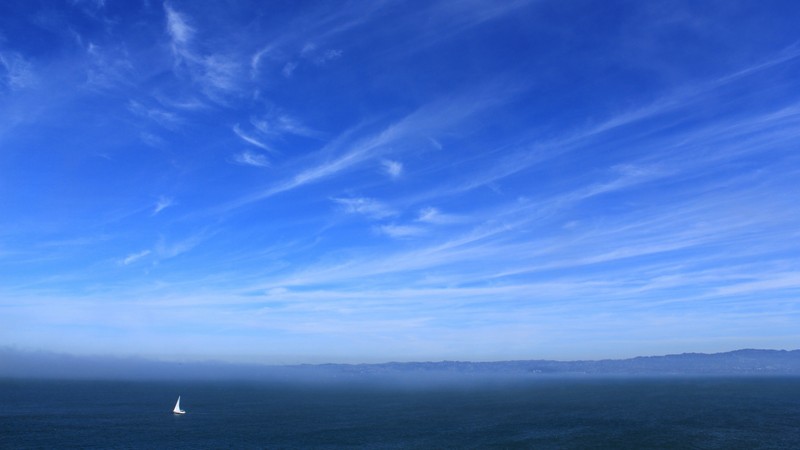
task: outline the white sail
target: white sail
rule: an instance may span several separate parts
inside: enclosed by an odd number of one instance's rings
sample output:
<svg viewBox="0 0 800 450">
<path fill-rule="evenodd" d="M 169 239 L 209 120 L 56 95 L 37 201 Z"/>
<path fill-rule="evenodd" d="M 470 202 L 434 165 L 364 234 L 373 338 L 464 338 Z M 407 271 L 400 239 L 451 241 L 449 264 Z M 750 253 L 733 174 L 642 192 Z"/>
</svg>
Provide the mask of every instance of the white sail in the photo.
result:
<svg viewBox="0 0 800 450">
<path fill-rule="evenodd" d="M 180 409 L 180 395 L 177 400 L 176 404 L 173 410 L 173 413 L 176 414 L 185 414 L 185 411 Z"/>
</svg>

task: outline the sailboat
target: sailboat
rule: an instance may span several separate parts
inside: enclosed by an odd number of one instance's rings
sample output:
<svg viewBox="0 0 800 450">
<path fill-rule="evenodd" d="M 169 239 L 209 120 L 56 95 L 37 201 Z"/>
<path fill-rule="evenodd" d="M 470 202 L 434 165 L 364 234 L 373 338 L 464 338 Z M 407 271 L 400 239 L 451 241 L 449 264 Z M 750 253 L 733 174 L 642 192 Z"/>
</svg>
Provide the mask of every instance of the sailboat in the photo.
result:
<svg viewBox="0 0 800 450">
<path fill-rule="evenodd" d="M 185 414 L 185 411 L 181 409 L 180 408 L 180 396 L 179 396 L 176 403 L 174 408 L 173 411 L 174 414 Z"/>
</svg>

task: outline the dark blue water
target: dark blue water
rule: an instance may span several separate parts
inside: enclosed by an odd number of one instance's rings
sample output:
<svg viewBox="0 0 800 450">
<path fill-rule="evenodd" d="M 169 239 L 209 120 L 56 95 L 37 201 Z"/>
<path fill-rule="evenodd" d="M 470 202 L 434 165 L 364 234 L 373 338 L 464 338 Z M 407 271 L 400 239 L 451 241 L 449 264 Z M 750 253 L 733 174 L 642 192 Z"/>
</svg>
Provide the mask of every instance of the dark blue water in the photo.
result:
<svg viewBox="0 0 800 450">
<path fill-rule="evenodd" d="M 715 379 L 578 379 L 443 383 L 413 385 L 389 382 L 323 384 L 319 383 L 167 382 L 54 381 L 0 380 L 0 447 L 7 448 L 449 448 L 686 448 L 711 449 L 800 448 L 800 379 Z M 179 393 L 187 415 L 175 416 L 170 412 Z"/>
</svg>

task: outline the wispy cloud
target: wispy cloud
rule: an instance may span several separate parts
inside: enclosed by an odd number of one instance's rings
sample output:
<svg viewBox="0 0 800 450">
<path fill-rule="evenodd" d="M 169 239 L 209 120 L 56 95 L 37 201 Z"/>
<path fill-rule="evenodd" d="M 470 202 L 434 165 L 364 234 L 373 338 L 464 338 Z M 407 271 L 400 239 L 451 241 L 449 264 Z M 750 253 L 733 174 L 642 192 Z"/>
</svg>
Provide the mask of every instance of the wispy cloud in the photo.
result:
<svg viewBox="0 0 800 450">
<path fill-rule="evenodd" d="M 263 117 L 251 119 L 252 125 L 261 133 L 272 138 L 280 138 L 286 134 L 314 138 L 320 138 L 322 133 L 306 126 L 299 120 L 286 114 L 269 114 Z"/>
<path fill-rule="evenodd" d="M 777 290 L 794 289 L 800 289 L 800 272 L 790 272 L 788 273 L 773 274 L 763 278 L 756 276 L 744 282 L 738 283 L 732 283 L 726 286 L 718 288 L 714 293 L 715 296 L 724 297 L 760 293 Z"/>
<path fill-rule="evenodd" d="M 402 174 L 403 170 L 403 165 L 401 162 L 387 159 L 382 161 L 381 164 L 383 171 L 392 178 L 395 179 L 399 178 Z"/>
<path fill-rule="evenodd" d="M 585 350 L 574 342 L 595 342 L 598 356 L 657 344 L 695 352 L 697 343 L 797 342 L 800 236 L 800 214 L 793 196 L 800 178 L 800 99 L 792 74 L 800 63 L 800 45 L 780 46 L 795 39 L 780 4 L 749 17 L 675 7 L 664 17 L 641 5 L 611 14 L 599 3 L 580 11 L 587 27 L 573 28 L 575 8 L 553 10 L 539 1 L 439 0 L 413 5 L 395 0 L 312 5 L 253 15 L 249 2 L 202 3 L 167 0 L 121 10 L 99 0 L 73 0 L 43 8 L 10 4 L 11 20 L 21 37 L 0 38 L 0 138 L 8 200 L 0 225 L 0 328 L 12 341 L 47 348 L 117 351 L 230 356 L 231 347 L 266 359 L 263 348 L 277 349 L 302 362 L 315 353 L 329 359 L 387 355 L 431 358 L 526 356 L 546 349 L 560 358 Z M 139 335 L 135 347 L 102 334 Z M 764 33 L 748 43 L 730 29 Z M 457 49 L 472 48 L 467 59 Z"/>
<path fill-rule="evenodd" d="M 201 232 L 193 234 L 186 238 L 178 240 L 168 240 L 163 237 L 159 239 L 154 248 L 155 255 L 160 259 L 168 259 L 176 257 L 192 250 L 204 241 L 211 235 L 205 231 L 201 231 Z"/>
<path fill-rule="evenodd" d="M 253 166 L 258 167 L 269 167 L 270 165 L 269 161 L 266 156 L 256 153 L 249 151 L 245 151 L 234 155 L 233 160 L 236 164 Z"/>
<path fill-rule="evenodd" d="M 670 175 L 679 168 L 702 167 L 714 160 L 729 159 L 768 148 L 795 136 L 793 125 L 800 111 L 795 103 L 772 111 L 753 113 L 732 118 L 720 117 L 697 126 L 692 110 L 734 82 L 756 75 L 762 70 L 794 60 L 800 53 L 792 50 L 743 70 L 671 92 L 643 106 L 613 115 L 602 121 L 582 128 L 570 130 L 554 138 L 542 140 L 535 135 L 510 148 L 503 148 L 496 158 L 487 158 L 491 164 L 478 174 L 473 173 L 459 184 L 444 186 L 416 200 L 421 201 L 431 197 L 453 195 L 490 185 L 567 154 L 571 154 L 591 146 L 612 148 L 620 142 L 631 145 L 631 136 L 618 133 L 626 128 L 640 125 L 645 122 L 662 120 L 671 126 L 683 125 L 683 130 L 662 138 L 657 137 L 664 125 L 656 123 L 637 131 L 638 135 L 633 141 L 641 145 L 658 146 L 660 150 L 647 157 L 643 157 L 612 185 L 599 184 L 587 189 L 580 195 L 591 195 L 591 191 L 615 190 L 625 184 L 636 184 L 647 179 L 654 179 Z M 691 148 L 698 150 L 696 157 L 688 160 L 679 156 Z M 739 95 L 748 95 L 748 90 Z M 626 170 L 623 164 L 619 169 Z"/>
<path fill-rule="evenodd" d="M 155 215 L 159 213 L 163 210 L 169 207 L 174 205 L 174 199 L 169 197 L 160 196 L 158 200 L 154 206 L 152 215 Z"/>
<path fill-rule="evenodd" d="M 341 207 L 345 212 L 353 214 L 360 214 L 375 219 L 381 219 L 396 215 L 397 212 L 379 201 L 374 199 L 362 197 L 353 197 L 349 198 L 333 198 L 332 200 Z"/>
<path fill-rule="evenodd" d="M 593 184 L 563 197 L 560 201 L 572 201 L 583 200 L 598 195 L 614 192 L 655 180 L 668 175 L 670 171 L 660 168 L 650 167 L 646 167 L 630 164 L 624 164 L 612 167 L 613 176 L 612 180 Z"/>
<path fill-rule="evenodd" d="M 416 221 L 436 225 L 442 225 L 453 224 L 461 222 L 464 219 L 455 215 L 442 213 L 438 208 L 432 207 L 425 207 L 420 209 Z"/>
<path fill-rule="evenodd" d="M 156 148 L 162 148 L 166 146 L 166 141 L 159 136 L 149 132 L 144 131 L 139 134 L 139 139 L 147 145 Z"/>
<path fill-rule="evenodd" d="M 537 204 L 510 205 L 506 211 L 487 212 L 485 220 L 499 222 L 493 226 L 488 222 L 461 233 L 410 251 L 386 255 L 366 254 L 363 258 L 302 271 L 274 281 L 281 286 L 323 283 L 383 275 L 383 279 L 417 279 L 417 271 L 435 269 L 441 274 L 448 274 L 446 282 L 451 284 L 472 283 L 499 278 L 512 279 L 517 276 L 561 271 L 566 275 L 579 268 L 593 265 L 613 270 L 619 262 L 705 248 L 706 257 L 709 246 L 725 249 L 725 243 L 733 243 L 772 224 L 778 224 L 793 220 L 778 213 L 786 206 L 759 202 L 759 192 L 750 192 L 750 180 L 741 179 L 736 188 L 729 186 L 725 191 L 711 190 L 705 196 L 673 201 L 668 209 L 652 208 L 631 211 L 615 220 L 589 226 L 581 225 L 564 230 L 565 235 L 560 238 L 549 235 L 545 240 L 518 240 L 536 223 L 542 220 Z M 427 234 L 421 227 L 392 224 L 377 228 L 380 233 L 399 238 L 419 237 Z M 575 206 L 560 199 L 567 198 L 574 202 L 584 202 L 594 197 L 568 194 L 553 200 L 552 204 L 562 210 L 540 225 L 546 228 Z M 437 210 L 423 210 L 420 219 L 436 221 Z M 596 192 L 591 186 L 575 192 Z M 656 259 L 657 264 L 675 264 L 674 260 L 664 263 Z"/>
<path fill-rule="evenodd" d="M 173 50 L 176 54 L 182 55 L 186 52 L 186 48 L 195 34 L 195 29 L 189 25 L 188 20 L 185 16 L 174 9 L 168 3 L 164 3 L 164 8 L 167 20 L 167 30 L 172 40 Z"/>
<path fill-rule="evenodd" d="M 319 56 L 314 59 L 317 64 L 324 64 L 330 61 L 338 59 L 343 55 L 343 51 L 339 49 L 330 49 L 325 51 Z"/>
<path fill-rule="evenodd" d="M 251 68 L 251 78 L 255 78 L 258 74 L 262 59 L 266 57 L 274 50 L 273 46 L 269 45 L 262 48 L 252 55 L 250 64 Z"/>
<path fill-rule="evenodd" d="M 199 61 L 202 70 L 201 74 L 203 82 L 207 88 L 205 93 L 216 93 L 217 91 L 228 92 L 232 92 L 239 89 L 239 81 L 241 69 L 241 64 L 234 59 L 226 55 L 218 54 L 211 54 L 203 57 Z"/>
<path fill-rule="evenodd" d="M 89 64 L 86 77 L 86 86 L 91 89 L 97 89 L 114 90 L 123 87 L 130 87 L 135 84 L 134 80 L 137 70 L 127 50 L 124 46 L 112 47 L 105 47 L 89 42 L 86 48 L 86 52 Z"/>
<path fill-rule="evenodd" d="M 37 77 L 33 69 L 32 63 L 16 52 L 0 51 L 0 78 L 4 83 L 7 89 L 14 90 L 22 89 L 33 86 L 37 83 Z"/>
<path fill-rule="evenodd" d="M 445 132 L 450 128 L 460 124 L 489 109 L 497 106 L 508 96 L 514 92 L 514 88 L 509 86 L 502 88 L 490 87 L 482 89 L 476 89 L 469 94 L 433 102 L 420 108 L 397 122 L 385 127 L 381 131 L 358 138 L 353 138 L 354 130 L 344 133 L 317 152 L 316 158 L 324 161 L 302 169 L 290 178 L 272 187 L 229 204 L 226 209 L 237 208 L 302 186 L 329 178 L 370 160 L 384 158 L 388 152 L 398 153 L 403 149 L 416 148 L 411 145 L 421 140 L 426 140 L 432 135 Z"/>
<path fill-rule="evenodd" d="M 270 152 L 274 152 L 274 150 L 262 142 L 250 135 L 245 133 L 237 123 L 232 128 L 235 134 L 244 141 L 252 145 L 262 149 Z"/>
<path fill-rule="evenodd" d="M 197 31 L 192 25 L 188 17 L 175 9 L 169 4 L 165 2 L 166 27 L 178 72 L 184 71 L 194 81 L 199 84 L 203 93 L 206 97 L 215 102 L 225 104 L 226 96 L 240 90 L 240 83 L 244 69 L 241 62 L 224 52 L 201 52 L 195 42 Z"/>
<path fill-rule="evenodd" d="M 345 52 L 340 48 L 329 48 L 327 42 L 347 33 L 367 23 L 395 2 L 383 0 L 358 5 L 354 4 L 340 5 L 334 8 L 324 5 L 308 9 L 304 15 L 295 21 L 287 22 L 284 28 L 275 33 L 274 38 L 254 52 L 250 58 L 251 77 L 256 77 L 268 61 L 278 65 L 278 69 L 284 77 L 290 78 L 303 60 L 319 66 L 340 58 Z M 313 37 L 314 43 L 309 42 L 309 37 Z"/>
<path fill-rule="evenodd" d="M 151 254 L 153 252 L 149 250 L 145 250 L 135 253 L 131 254 L 125 257 L 121 262 L 124 265 L 128 265 L 133 263 Z"/>
<path fill-rule="evenodd" d="M 408 15 L 401 23 L 404 27 L 415 30 L 413 36 L 394 49 L 395 52 L 406 55 L 436 45 L 453 38 L 481 25 L 514 13 L 531 4 L 534 0 L 516 0 L 504 2 L 479 1 L 454 2 L 444 1 L 429 2 L 423 7 L 418 9 L 415 14 Z"/>
<path fill-rule="evenodd" d="M 314 64 L 320 66 L 337 59 L 341 57 L 343 53 L 343 51 L 339 49 L 334 49 L 320 50 L 315 44 L 307 44 L 301 49 L 300 54 L 301 58 L 310 61 Z"/>
<path fill-rule="evenodd" d="M 425 229 L 421 227 L 410 225 L 389 224 L 387 225 L 383 225 L 378 228 L 381 233 L 393 238 L 410 238 L 419 236 L 425 233 Z"/>
<path fill-rule="evenodd" d="M 162 127 L 170 130 L 174 130 L 183 123 L 183 119 L 178 114 L 156 107 L 148 107 L 134 100 L 130 100 L 128 103 L 127 108 L 130 112 L 141 117 L 151 120 Z"/>
<path fill-rule="evenodd" d="M 281 71 L 281 72 L 285 78 L 291 78 L 298 65 L 296 62 L 287 62 L 283 67 Z"/>
</svg>

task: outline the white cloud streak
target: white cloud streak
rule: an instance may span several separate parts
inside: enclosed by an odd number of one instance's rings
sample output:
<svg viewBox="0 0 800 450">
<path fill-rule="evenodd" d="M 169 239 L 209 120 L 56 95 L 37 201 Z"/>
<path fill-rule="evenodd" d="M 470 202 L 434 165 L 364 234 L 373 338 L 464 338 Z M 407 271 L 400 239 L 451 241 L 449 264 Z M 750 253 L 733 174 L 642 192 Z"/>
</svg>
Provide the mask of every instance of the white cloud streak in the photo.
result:
<svg viewBox="0 0 800 450">
<path fill-rule="evenodd" d="M 185 48 L 191 41 L 195 34 L 195 29 L 189 25 L 188 21 L 185 16 L 174 9 L 166 2 L 164 8 L 167 20 L 167 29 L 172 41 L 173 47 L 173 51 L 178 54 L 185 54 Z"/>
<path fill-rule="evenodd" d="M 306 126 L 297 119 L 285 114 L 278 115 L 269 115 L 265 118 L 255 118 L 251 119 L 252 125 L 261 133 L 272 138 L 279 138 L 287 134 L 312 138 L 320 138 L 323 134 Z"/>
<path fill-rule="evenodd" d="M 125 257 L 121 262 L 124 265 L 128 265 L 133 263 L 151 254 L 153 252 L 150 250 L 143 250 L 143 251 L 136 253 L 131 254 Z"/>
<path fill-rule="evenodd" d="M 256 78 L 259 73 L 259 68 L 261 64 L 262 59 L 266 57 L 274 50 L 273 46 L 269 45 L 262 48 L 255 53 L 251 58 L 250 67 L 251 65 L 251 78 Z"/>
<path fill-rule="evenodd" d="M 497 105 L 514 92 L 512 87 L 497 88 L 491 85 L 483 90 L 476 89 L 468 95 L 437 101 L 423 107 L 378 132 L 359 139 L 351 139 L 351 132 L 347 132 L 318 151 L 316 157 L 325 161 L 302 169 L 290 178 L 268 189 L 241 199 L 228 205 L 224 209 L 231 210 L 312 183 L 334 176 L 370 160 L 383 158 L 389 151 L 398 152 L 419 140 L 427 140 L 429 136 L 444 132 L 450 128 L 460 124 Z"/>
<path fill-rule="evenodd" d="M 389 224 L 385 225 L 382 225 L 378 228 L 381 233 L 393 238 L 410 238 L 422 235 L 425 233 L 425 229 L 421 227 L 411 225 L 393 224 Z"/>
<path fill-rule="evenodd" d="M 169 241 L 162 237 L 156 244 L 154 248 L 155 255 L 160 259 L 168 259 L 176 257 L 190 251 L 208 238 L 209 234 L 205 232 L 201 232 L 192 235 L 185 239 L 174 241 Z"/>
<path fill-rule="evenodd" d="M 154 206 L 152 214 L 155 215 L 159 213 L 163 210 L 169 207 L 174 205 L 174 199 L 165 196 L 161 196 L 158 200 Z"/>
<path fill-rule="evenodd" d="M 398 213 L 386 205 L 374 199 L 362 197 L 354 197 L 350 198 L 333 198 L 332 200 L 339 205 L 346 212 L 352 214 L 360 214 L 375 219 L 381 219 L 396 215 Z"/>
<path fill-rule="evenodd" d="M 493 159 L 491 166 L 477 174 L 471 173 L 469 178 L 458 184 L 441 187 L 425 195 L 418 196 L 415 201 L 426 201 L 432 198 L 450 196 L 487 186 L 525 171 L 562 155 L 574 153 L 591 145 L 596 147 L 600 145 L 613 146 L 616 140 L 613 133 L 648 120 L 660 119 L 682 111 L 688 112 L 674 119 L 670 124 L 680 123 L 691 124 L 693 120 L 692 109 L 717 94 L 717 90 L 746 77 L 758 75 L 762 70 L 800 58 L 800 50 L 793 46 L 775 57 L 729 75 L 678 90 L 662 97 L 645 106 L 614 115 L 599 123 L 547 140 L 540 140 L 535 137 L 529 138 L 527 142 L 502 151 L 503 157 Z M 713 121 L 700 127 L 689 127 L 688 131 L 676 132 L 671 140 L 657 141 L 658 151 L 648 152 L 656 157 L 644 158 L 639 162 L 640 167 L 648 167 L 648 174 L 640 173 L 636 177 L 645 177 L 653 179 L 671 174 L 669 167 L 679 161 L 682 168 L 702 167 L 714 160 L 720 161 L 738 157 L 745 153 L 756 152 L 794 138 L 799 134 L 795 132 L 800 108 L 796 102 L 788 106 L 764 113 L 754 113 L 749 116 Z M 698 150 L 694 160 L 686 161 L 681 155 L 692 149 Z M 671 163 L 658 166 L 653 160 L 660 157 Z M 598 185 L 590 189 L 597 189 L 599 194 L 603 189 L 614 187 Z M 651 134 L 658 131 L 659 127 L 647 127 Z M 646 132 L 637 138 L 643 142 L 648 137 Z M 629 174 L 627 182 L 633 181 L 634 174 Z M 670 154 L 675 155 L 671 160 L 662 156 Z M 582 195 L 591 195 L 588 190 Z M 712 151 L 716 148 L 725 150 Z"/>
<path fill-rule="evenodd" d="M 425 207 L 420 209 L 416 221 L 419 222 L 435 225 L 448 225 L 457 224 L 463 222 L 465 218 L 454 215 L 442 213 L 438 208 L 432 207 Z"/>
<path fill-rule="evenodd" d="M 248 151 L 245 151 L 234 155 L 233 160 L 236 164 L 252 166 L 257 167 L 269 167 L 270 164 L 266 156 L 256 153 Z"/>
<path fill-rule="evenodd" d="M 243 67 L 238 60 L 223 52 L 200 52 L 194 42 L 197 31 L 191 24 L 187 16 L 165 3 L 166 27 L 176 64 L 176 72 L 181 74 L 183 70 L 194 81 L 199 84 L 205 96 L 216 103 L 225 104 L 228 95 L 237 93 L 240 89 Z"/>
<path fill-rule="evenodd" d="M 249 144 L 270 152 L 276 152 L 272 149 L 264 143 L 258 140 L 252 136 L 245 133 L 237 123 L 232 128 L 235 134 L 241 139 Z"/>
</svg>

